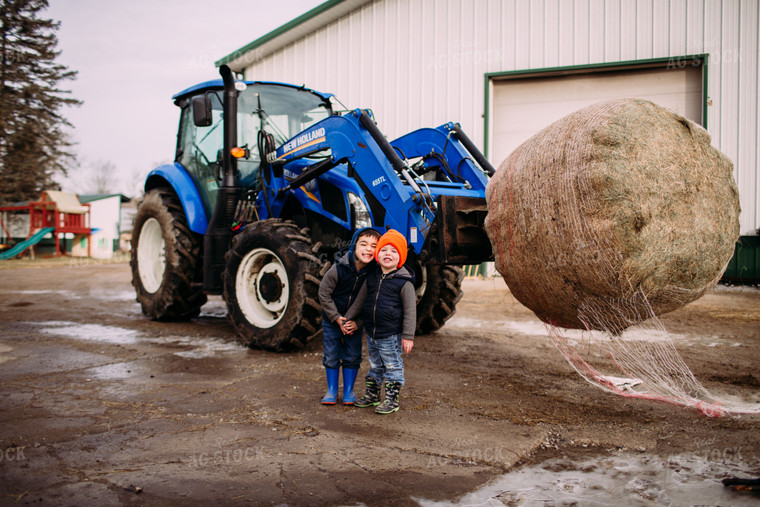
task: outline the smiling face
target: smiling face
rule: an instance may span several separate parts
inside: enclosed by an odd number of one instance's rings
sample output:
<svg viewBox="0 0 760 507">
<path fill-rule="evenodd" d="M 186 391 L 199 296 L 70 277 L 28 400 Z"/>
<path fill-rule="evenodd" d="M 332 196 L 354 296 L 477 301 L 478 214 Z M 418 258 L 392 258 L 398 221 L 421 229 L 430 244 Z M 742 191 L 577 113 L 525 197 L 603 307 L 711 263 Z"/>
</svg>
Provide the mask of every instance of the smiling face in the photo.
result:
<svg viewBox="0 0 760 507">
<path fill-rule="evenodd" d="M 399 253 L 394 246 L 387 244 L 382 247 L 379 252 L 377 257 L 378 263 L 385 274 L 397 269 L 400 262 L 400 257 Z"/>
<path fill-rule="evenodd" d="M 365 266 L 374 259 L 375 252 L 378 238 L 369 235 L 359 236 L 355 246 L 354 253 L 356 267 L 360 269 Z"/>
</svg>

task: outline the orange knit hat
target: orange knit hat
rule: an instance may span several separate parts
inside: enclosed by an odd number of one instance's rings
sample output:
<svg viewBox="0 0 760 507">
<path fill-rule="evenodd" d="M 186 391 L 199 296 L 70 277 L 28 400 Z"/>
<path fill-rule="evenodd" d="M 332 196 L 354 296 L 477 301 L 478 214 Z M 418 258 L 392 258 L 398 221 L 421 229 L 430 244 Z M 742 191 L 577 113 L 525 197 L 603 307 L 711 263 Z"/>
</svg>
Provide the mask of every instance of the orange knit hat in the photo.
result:
<svg viewBox="0 0 760 507">
<path fill-rule="evenodd" d="M 390 229 L 384 234 L 378 240 L 375 252 L 375 260 L 378 261 L 378 254 L 383 246 L 390 245 L 396 249 L 400 257 L 398 267 L 402 266 L 406 260 L 407 256 L 407 240 L 401 233 L 394 229 Z"/>
</svg>

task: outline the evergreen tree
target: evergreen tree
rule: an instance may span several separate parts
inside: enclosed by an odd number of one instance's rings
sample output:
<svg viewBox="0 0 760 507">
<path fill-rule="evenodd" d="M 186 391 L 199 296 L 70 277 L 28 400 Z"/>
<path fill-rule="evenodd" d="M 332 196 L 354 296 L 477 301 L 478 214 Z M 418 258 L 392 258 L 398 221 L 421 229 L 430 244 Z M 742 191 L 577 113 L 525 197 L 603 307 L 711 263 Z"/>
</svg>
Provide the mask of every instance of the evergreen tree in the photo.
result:
<svg viewBox="0 0 760 507">
<path fill-rule="evenodd" d="M 67 168 L 74 158 L 69 150 L 72 145 L 64 131 L 70 124 L 61 114 L 62 107 L 79 105 L 81 102 L 71 97 L 70 92 L 59 88 L 61 82 L 76 79 L 77 72 L 55 62 L 60 53 L 56 48 L 59 22 L 38 17 L 41 11 L 48 7 L 48 0 L 0 0 L 0 203 L 5 203 L 36 199 L 42 190 L 59 188 L 52 178 L 59 173 L 65 174 Z"/>
</svg>

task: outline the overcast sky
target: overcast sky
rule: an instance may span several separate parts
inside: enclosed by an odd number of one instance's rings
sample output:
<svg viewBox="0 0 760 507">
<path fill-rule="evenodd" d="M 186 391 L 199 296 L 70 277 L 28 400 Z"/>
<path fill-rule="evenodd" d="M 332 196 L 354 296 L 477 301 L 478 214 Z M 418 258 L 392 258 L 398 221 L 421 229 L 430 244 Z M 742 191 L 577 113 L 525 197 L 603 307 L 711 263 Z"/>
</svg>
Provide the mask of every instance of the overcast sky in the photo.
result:
<svg viewBox="0 0 760 507">
<path fill-rule="evenodd" d="M 74 149 L 81 166 L 63 182 L 64 190 L 85 193 L 93 165 L 110 161 L 116 168 L 119 182 L 113 190 L 135 196 L 134 184 L 156 165 L 173 160 L 178 120 L 178 109 L 171 101 L 172 95 L 196 83 L 220 77 L 214 62 L 317 6 L 325 0 L 223 0 L 216 2 L 199 0 L 50 0 L 50 7 L 39 16 L 62 22 L 58 34 L 61 55 L 57 61 L 80 73 L 76 81 L 64 83 L 63 88 L 72 90 L 72 96 L 85 102 L 81 107 L 67 109 L 63 112 L 73 125 L 72 138 L 77 144 Z"/>
</svg>

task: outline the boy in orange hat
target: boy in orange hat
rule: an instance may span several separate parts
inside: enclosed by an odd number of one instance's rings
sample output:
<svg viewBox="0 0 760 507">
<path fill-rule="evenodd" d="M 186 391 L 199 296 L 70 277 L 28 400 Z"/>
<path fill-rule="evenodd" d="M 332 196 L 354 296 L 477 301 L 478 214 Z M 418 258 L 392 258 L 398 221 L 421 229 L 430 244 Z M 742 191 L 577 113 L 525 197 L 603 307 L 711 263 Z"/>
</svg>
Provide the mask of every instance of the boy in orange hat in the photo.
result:
<svg viewBox="0 0 760 507">
<path fill-rule="evenodd" d="M 356 407 L 374 407 L 377 414 L 389 414 L 399 410 L 399 390 L 405 382 L 402 352 L 409 354 L 412 350 L 416 321 L 416 300 L 413 271 L 403 265 L 407 257 L 407 242 L 405 236 L 392 228 L 378 239 L 375 257 L 378 266 L 369 272 L 365 285 L 360 292 L 354 305 L 346 316 L 346 320 L 354 320 L 358 315 L 358 308 L 362 301 L 361 309 L 367 341 L 370 369 L 365 379 L 367 393 L 355 403 Z M 384 383 L 385 398 L 381 403 L 379 386 Z"/>
</svg>

